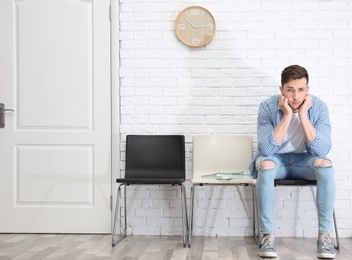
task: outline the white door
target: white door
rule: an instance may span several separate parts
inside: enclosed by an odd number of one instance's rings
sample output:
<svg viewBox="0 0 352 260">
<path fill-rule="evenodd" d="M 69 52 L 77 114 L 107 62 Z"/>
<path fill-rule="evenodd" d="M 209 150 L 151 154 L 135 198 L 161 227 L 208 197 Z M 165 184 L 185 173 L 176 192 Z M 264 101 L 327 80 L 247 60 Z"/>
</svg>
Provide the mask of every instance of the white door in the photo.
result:
<svg viewBox="0 0 352 260">
<path fill-rule="evenodd" d="M 13 111 L 5 111 L 5 127 L 0 129 L 0 232 L 14 232 L 73 233 L 98 232 L 109 233 L 111 229 L 111 211 L 110 207 L 111 185 L 111 129 L 110 74 L 110 33 L 109 0 L 0 0 L 0 102 Z"/>
</svg>

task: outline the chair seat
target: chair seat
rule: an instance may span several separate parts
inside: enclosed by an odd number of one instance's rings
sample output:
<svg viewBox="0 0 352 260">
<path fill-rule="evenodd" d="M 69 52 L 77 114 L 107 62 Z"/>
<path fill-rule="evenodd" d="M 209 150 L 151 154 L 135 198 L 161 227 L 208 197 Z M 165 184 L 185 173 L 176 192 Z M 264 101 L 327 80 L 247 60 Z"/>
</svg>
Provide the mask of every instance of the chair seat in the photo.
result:
<svg viewBox="0 0 352 260">
<path fill-rule="evenodd" d="M 230 184 L 248 184 L 255 185 L 256 183 L 256 179 L 252 178 L 243 178 L 223 180 L 213 179 L 195 178 L 194 178 L 191 180 L 193 184 L 220 184 L 218 185 L 223 184 L 223 185 Z"/>
<path fill-rule="evenodd" d="M 275 179 L 274 181 L 274 185 L 289 185 L 287 186 L 296 185 L 303 185 L 301 186 L 308 185 L 317 185 L 317 181 L 315 180 L 309 180 L 297 179 L 299 180 L 291 179 Z"/>
<path fill-rule="evenodd" d="M 120 178 L 116 179 L 117 184 L 118 183 L 135 184 L 171 184 L 169 185 L 177 184 L 181 184 L 186 181 L 184 180 L 186 179 L 156 179 L 138 178 Z"/>
</svg>

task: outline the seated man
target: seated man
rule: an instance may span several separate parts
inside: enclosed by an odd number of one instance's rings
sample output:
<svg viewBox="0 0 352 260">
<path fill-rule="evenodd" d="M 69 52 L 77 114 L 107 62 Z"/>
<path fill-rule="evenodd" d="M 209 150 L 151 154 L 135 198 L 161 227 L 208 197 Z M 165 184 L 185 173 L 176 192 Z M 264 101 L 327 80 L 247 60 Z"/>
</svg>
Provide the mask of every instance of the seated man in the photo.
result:
<svg viewBox="0 0 352 260">
<path fill-rule="evenodd" d="M 298 179 L 317 180 L 317 192 L 316 196 L 317 202 L 319 227 L 317 245 L 317 258 L 335 258 L 335 249 L 330 240 L 330 234 L 332 227 L 333 212 L 335 195 L 334 173 L 331 161 L 326 157 L 331 147 L 331 128 L 327 106 L 322 100 L 315 96 L 308 94 L 309 88 L 308 84 L 309 78 L 307 70 L 299 65 L 290 65 L 282 71 L 281 78 L 280 95 L 275 95 L 267 99 L 260 104 L 257 123 L 258 151 L 250 167 L 253 176 L 258 178 L 256 187 L 259 212 L 260 232 L 262 237 L 259 255 L 263 257 L 277 257 L 274 229 L 274 179 Z"/>
</svg>

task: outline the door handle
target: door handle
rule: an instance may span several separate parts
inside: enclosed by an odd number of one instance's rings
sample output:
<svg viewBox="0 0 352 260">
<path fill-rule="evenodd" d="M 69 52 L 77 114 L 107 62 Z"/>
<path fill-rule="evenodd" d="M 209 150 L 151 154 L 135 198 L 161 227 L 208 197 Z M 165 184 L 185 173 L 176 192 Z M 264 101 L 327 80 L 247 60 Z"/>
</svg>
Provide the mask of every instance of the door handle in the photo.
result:
<svg viewBox="0 0 352 260">
<path fill-rule="evenodd" d="M 10 109 L 5 109 L 5 105 L 2 103 L 0 103 L 0 128 L 4 128 L 5 126 L 5 112 L 8 111 L 14 112 L 16 110 Z"/>
</svg>

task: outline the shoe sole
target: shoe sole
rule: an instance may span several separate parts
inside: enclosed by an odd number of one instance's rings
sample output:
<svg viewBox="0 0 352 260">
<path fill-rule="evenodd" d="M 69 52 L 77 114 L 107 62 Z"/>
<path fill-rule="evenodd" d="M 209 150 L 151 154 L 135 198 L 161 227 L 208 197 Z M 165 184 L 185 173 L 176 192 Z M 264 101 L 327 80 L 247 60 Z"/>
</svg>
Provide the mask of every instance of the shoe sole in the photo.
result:
<svg viewBox="0 0 352 260">
<path fill-rule="evenodd" d="M 319 258 L 330 259 L 334 259 L 336 255 L 337 254 L 332 254 L 322 253 L 318 253 L 317 256 Z"/>
<path fill-rule="evenodd" d="M 273 258 L 277 257 L 277 253 L 271 252 L 266 252 L 264 253 L 259 253 L 259 256 L 262 257 L 269 258 Z"/>
</svg>

